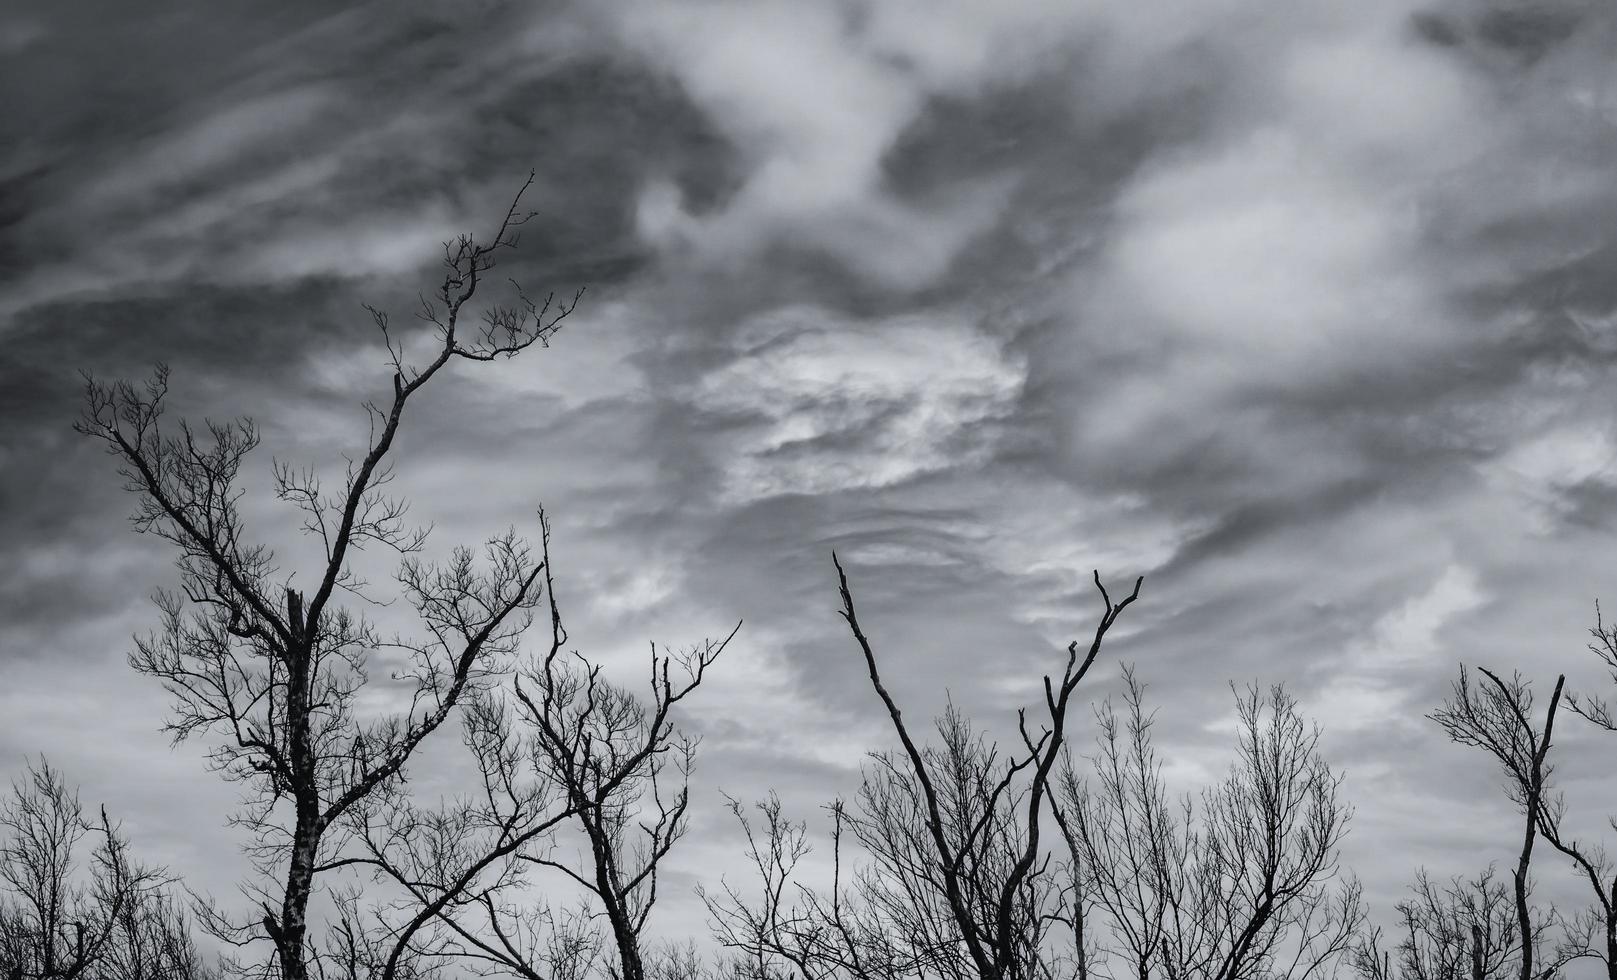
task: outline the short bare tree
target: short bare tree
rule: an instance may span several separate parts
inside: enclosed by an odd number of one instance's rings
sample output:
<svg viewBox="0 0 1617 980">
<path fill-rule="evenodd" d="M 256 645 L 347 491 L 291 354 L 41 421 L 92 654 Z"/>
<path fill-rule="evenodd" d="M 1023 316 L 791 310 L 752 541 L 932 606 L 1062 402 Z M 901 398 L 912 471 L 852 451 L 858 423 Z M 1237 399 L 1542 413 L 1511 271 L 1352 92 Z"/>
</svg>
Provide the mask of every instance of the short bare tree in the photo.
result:
<svg viewBox="0 0 1617 980">
<path fill-rule="evenodd" d="M 424 810 L 399 793 L 378 794 L 372 802 L 355 808 L 346 828 L 356 843 L 348 863 L 369 867 L 407 897 L 390 909 L 377 909 L 370 945 L 388 949 L 375 974 L 381 980 L 404 978 L 427 962 L 452 958 L 531 980 L 590 976 L 599 967 L 616 980 L 645 980 L 649 955 L 643 936 L 658 895 L 659 868 L 687 829 L 688 779 L 698 743 L 675 726 L 675 709 L 696 690 L 737 631 L 678 654 L 652 647 L 646 699 L 604 677 L 600 665 L 565 647 L 568 641 L 551 573 L 550 526 L 542 518 L 543 567 L 551 633 L 548 649 L 520 668 L 510 689 L 481 691 L 467 701 L 465 733 L 481 778 L 480 792 L 445 808 Z M 540 895 L 572 890 L 579 900 L 568 906 L 533 894 L 541 882 Z M 662 960 L 677 965 L 686 961 L 664 950 Z"/>
<path fill-rule="evenodd" d="M 1124 715 L 1120 718 L 1110 697 L 1097 711 L 1099 753 L 1093 757 L 1093 778 L 1082 778 L 1069 758 L 1061 773 L 1054 811 L 1072 865 L 1073 908 L 1088 913 L 1072 922 L 1076 948 L 1083 952 L 1087 941 L 1099 940 L 1099 951 L 1108 958 L 1115 955 L 1127 964 L 1130 976 L 1146 980 L 1165 956 L 1170 924 L 1169 913 L 1177 893 L 1187 888 L 1189 837 L 1193 815 L 1188 799 L 1178 805 L 1171 802 L 1151 733 L 1152 718 L 1144 707 L 1144 686 L 1125 665 Z M 1105 917 L 1110 936 L 1101 940 L 1095 911 Z M 1081 965 L 1087 976 L 1091 961 L 1086 954 Z"/>
<path fill-rule="evenodd" d="M 192 941 L 187 918 L 164 890 L 168 881 L 161 871 L 140 865 L 130 856 L 128 844 L 103 807 L 94 819 L 86 815 L 77 794 L 56 769 L 43 759 L 31 764 L 0 809 L 0 976 L 10 980 L 201 980 L 211 975 Z"/>
<path fill-rule="evenodd" d="M 1236 691 L 1237 759 L 1224 779 L 1201 793 L 1199 804 L 1188 794 L 1171 803 L 1151 734 L 1153 715 L 1144 706 L 1145 686 L 1126 668 L 1122 713 L 1109 700 L 1098 711 L 1100 729 L 1092 779 L 1081 778 L 1069 765 L 1063 776 L 1055 812 L 1074 865 L 1081 869 L 1075 886 L 1100 914 L 1087 917 L 1091 928 L 1110 927 L 1097 945 L 1127 962 L 1130 975 L 1144 980 L 1156 974 L 1174 980 L 1299 980 L 1328 975 L 1346 953 L 1363 919 L 1360 886 L 1342 874 L 1339 849 L 1352 813 L 1340 794 L 1341 779 L 1319 753 L 1320 730 L 1305 721 L 1295 700 L 1279 686 Z"/>
<path fill-rule="evenodd" d="M 951 707 L 937 722 L 937 744 L 918 744 L 880 673 L 873 645 L 861 625 L 846 573 L 837 562 L 843 617 L 859 648 L 871 683 L 884 707 L 901 748 L 871 755 L 855 805 L 832 805 L 834 876 L 828 892 L 802 886 L 793 875 L 807 848 L 805 829 L 784 817 L 776 799 L 761 804 L 762 824 L 755 826 L 739 803 L 732 806 L 747 835 L 750 858 L 762 885 L 757 894 L 729 885 L 705 897 L 717 937 L 754 976 L 888 978 L 922 975 L 964 980 L 1019 980 L 1049 975 L 1048 929 L 1063 916 L 1063 892 L 1050 873 L 1051 852 L 1041 838 L 1073 693 L 1094 663 L 1107 633 L 1138 596 L 1142 580 L 1118 603 L 1095 576 L 1104 611 L 1087 646 L 1070 643 L 1060 677 L 1043 677 L 1044 719 L 1035 726 L 1024 709 L 1018 713 L 1019 750 L 1005 754 Z M 846 873 L 844 841 L 850 838 L 865 859 Z"/>
<path fill-rule="evenodd" d="M 1519 976 L 1523 946 L 1512 886 L 1495 879 L 1492 865 L 1475 878 L 1453 878 L 1442 884 L 1434 883 L 1423 868 L 1412 886 L 1413 896 L 1397 904 L 1398 923 L 1391 949 L 1381 928 L 1372 929 L 1355 945 L 1352 958 L 1355 970 L 1363 980 L 1511 980 Z M 1527 945 L 1539 953 L 1552 924 L 1552 914 L 1536 908 L 1532 910 L 1533 931 L 1527 936 Z"/>
<path fill-rule="evenodd" d="M 193 922 L 181 897 L 168 889 L 142 889 L 134 891 L 117 918 L 113 936 L 101 961 L 92 973 L 92 980 L 209 980 L 219 974 L 211 959 L 202 953 L 193 937 Z"/>
<path fill-rule="evenodd" d="M 827 888 L 813 888 L 799 880 L 798 865 L 809 852 L 806 825 L 787 820 L 777 796 L 754 805 L 754 814 L 732 799 L 731 808 L 745 837 L 754 886 L 748 889 L 725 879 L 716 890 L 702 892 L 716 939 L 754 979 L 784 974 L 808 980 L 898 980 L 916 975 L 971 980 L 979 976 L 944 892 L 938 887 L 936 850 L 927 828 L 925 794 L 901 752 L 872 752 L 854 801 L 830 805 L 832 878 Z M 937 741 L 920 749 L 930 782 L 936 787 L 946 840 L 964 854 L 960 884 L 966 906 L 983 919 L 997 911 L 1000 887 L 1021 854 L 1026 840 L 1019 827 L 1026 786 L 996 792 L 1011 766 L 953 705 L 936 722 Z M 1047 942 L 1052 924 L 1063 917 L 1063 890 L 1048 872 L 1047 854 L 1014 896 L 1011 930 L 1019 976 L 1052 976 L 1058 957 Z"/>
<path fill-rule="evenodd" d="M 518 228 L 533 215 L 519 212 L 520 192 L 489 241 L 465 235 L 445 246 L 446 275 L 433 300 L 423 299 L 418 316 L 431 326 L 432 346 L 425 362 L 411 367 L 383 312 L 370 311 L 391 359 L 391 396 L 383 406 L 368 404 L 372 435 L 332 494 L 311 470 L 275 464 L 273 492 L 300 512 L 301 528 L 318 542 L 323 556 L 299 591 L 267 545 L 255 542 L 240 510 L 242 466 L 260 441 L 252 420 L 162 427 L 169 372 L 162 366 L 145 386 L 89 380 L 79 431 L 104 443 L 137 500 L 134 527 L 171 543 L 178 555 L 180 589 L 157 595 L 163 625 L 139 641 L 131 660 L 137 670 L 158 679 L 174 698 L 168 728 L 176 738 L 210 738 L 213 765 L 225 778 L 248 786 L 249 804 L 240 817 L 259 876 L 246 886 L 259 907 L 247 920 L 211 919 L 222 935 L 240 944 L 266 940 L 274 946 L 274 972 L 285 980 L 307 980 L 318 946 L 309 940 L 309 903 L 321 872 L 341 859 L 330 852 L 328 832 L 350 809 L 397 779 L 420 744 L 443 725 L 459 702 L 512 654 L 539 598 L 543 563 L 513 531 L 491 537 L 481 555 L 461 547 L 442 565 L 421 561 L 425 532 L 407 521 L 405 502 L 387 495 L 397 435 L 415 396 L 455 361 L 493 361 L 545 344 L 576 305 L 535 304 L 518 291 L 516 304 L 485 309 L 480 323 L 466 323 L 474 299 L 500 251 L 516 246 Z M 420 636 L 385 639 L 362 612 L 375 600 L 354 568 L 355 553 L 370 545 L 399 554 L 398 595 L 419 614 Z M 402 710 L 374 718 L 358 708 L 371 656 L 389 650 L 410 688 Z"/>
<path fill-rule="evenodd" d="M 569 820 L 584 842 L 579 859 L 568 859 L 555 848 L 549 853 L 522 853 L 522 860 L 568 879 L 588 895 L 588 908 L 605 918 L 614 959 L 610 972 L 615 980 L 645 980 L 647 972 L 644 932 L 658 896 L 660 866 L 688 829 L 689 781 L 698 742 L 676 726 L 672 713 L 699 685 L 740 628 L 740 622 L 721 640 L 707 640 L 678 653 L 650 645 L 649 679 L 644 696 L 604 678 L 600 664 L 562 650 L 568 638 L 551 589 L 552 643 L 542 659 L 520 674 L 515 684 L 518 722 L 528 736 L 536 764 L 544 778 L 561 788 Z"/>
</svg>

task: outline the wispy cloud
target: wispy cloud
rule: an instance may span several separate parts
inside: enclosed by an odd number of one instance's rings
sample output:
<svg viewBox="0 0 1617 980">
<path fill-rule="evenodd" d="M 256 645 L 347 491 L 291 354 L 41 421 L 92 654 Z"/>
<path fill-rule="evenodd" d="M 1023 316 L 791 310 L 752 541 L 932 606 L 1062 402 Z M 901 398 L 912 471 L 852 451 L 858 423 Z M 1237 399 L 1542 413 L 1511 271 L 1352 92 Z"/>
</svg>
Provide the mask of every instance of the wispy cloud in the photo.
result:
<svg viewBox="0 0 1617 980">
<path fill-rule="evenodd" d="M 1 530 L 9 541 L 0 592 L 0 662 L 13 703 L 0 707 L 0 758 L 44 748 L 218 892 L 230 878 L 188 831 L 164 830 L 177 803 L 145 794 L 131 773 L 191 771 L 155 731 L 159 698 L 127 696 L 120 638 L 151 624 L 143 596 L 168 575 L 166 555 L 129 535 L 106 462 L 69 435 L 80 366 L 127 376 L 172 360 L 181 408 L 218 416 L 257 410 L 275 456 L 336 466 L 365 434 L 357 402 L 389 380 L 360 302 L 382 305 L 405 327 L 446 237 L 487 226 L 531 167 L 539 217 L 501 268 L 533 291 L 591 289 L 551 351 L 450 378 L 406 430 L 399 484 L 444 547 L 551 511 L 574 639 L 619 671 L 639 671 L 648 639 L 688 642 L 748 620 L 693 723 L 707 734 L 703 788 L 754 796 L 773 783 L 802 808 L 848 790 L 860 747 L 882 738 L 880 719 L 834 612 L 833 547 L 847 564 L 898 694 L 920 715 L 946 696 L 999 727 L 1094 612 L 1092 569 L 1113 583 L 1148 576 L 1138 615 L 1113 644 L 1175 709 L 1162 725 L 1163 748 L 1195 772 L 1231 679 L 1287 680 L 1328 724 L 1376 851 L 1359 868 L 1379 894 L 1394 895 L 1408 869 L 1400 847 L 1444 848 L 1410 816 L 1443 805 L 1484 812 L 1467 777 L 1423 722 L 1455 660 L 1576 671 L 1617 508 L 1611 389 L 1617 354 L 1616 14 L 1591 1 L 1289 5 L 1229 0 L 1175 6 L 1120 2 L 625 2 L 570 5 L 285 7 L 237 16 L 169 4 L 0 19 L 0 87 L 31 94 L 0 120 Z M 730 845 L 716 817 L 693 844 L 706 861 Z M 1110 662 L 1095 674 L 1097 698 L 1115 682 Z"/>
</svg>

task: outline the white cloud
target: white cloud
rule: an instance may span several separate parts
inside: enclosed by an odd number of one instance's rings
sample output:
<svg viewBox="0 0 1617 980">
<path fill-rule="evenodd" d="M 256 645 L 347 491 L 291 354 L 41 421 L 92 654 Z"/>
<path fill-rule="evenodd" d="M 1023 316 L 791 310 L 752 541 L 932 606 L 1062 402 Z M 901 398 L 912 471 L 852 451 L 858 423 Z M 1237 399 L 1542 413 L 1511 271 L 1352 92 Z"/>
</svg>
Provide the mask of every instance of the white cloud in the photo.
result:
<svg viewBox="0 0 1617 980">
<path fill-rule="evenodd" d="M 639 230 L 650 242 L 669 249 L 693 247 L 708 260 L 736 264 L 764 245 L 808 246 L 840 259 L 854 272 L 896 288 L 920 288 L 943 272 L 964 244 L 996 218 L 1010 188 L 1005 179 L 987 176 L 949 188 L 947 195 L 924 203 L 899 199 L 887 185 L 883 167 L 888 152 L 933 96 L 974 91 L 993 80 L 1029 71 L 1028 50 L 1063 43 L 1065 30 L 1040 31 L 1040 24 L 1063 21 L 1054 6 L 957 4 L 951 17 L 919 4 L 878 4 L 849 11 L 834 4 L 705 2 L 689 4 L 621 4 L 618 29 L 624 41 L 672 75 L 736 145 L 747 172 L 742 188 L 715 214 L 690 214 L 673 185 L 653 179 L 639 200 Z"/>
<path fill-rule="evenodd" d="M 139 152 L 118 159 L 117 167 L 85 190 L 90 204 L 118 206 L 158 189 L 201 176 L 270 149 L 289 134 L 310 126 L 323 114 L 332 110 L 337 101 L 334 91 L 323 85 L 306 85 L 231 101 L 186 128 L 149 141 Z"/>
<path fill-rule="evenodd" d="M 1110 250 L 1108 292 L 1111 302 L 1145 318 L 1145 323 L 1174 337 L 1188 356 L 1214 359 L 1217 368 L 1203 373 L 1209 385 L 1250 380 L 1302 385 L 1352 364 L 1389 357 L 1389 350 L 1428 344 L 1446 326 L 1421 276 L 1416 253 L 1416 215 L 1407 205 L 1341 174 L 1293 134 L 1268 127 L 1203 155 L 1151 169 L 1124 191 L 1117 205 L 1119 228 Z"/>
<path fill-rule="evenodd" d="M 1523 439 L 1481 467 L 1484 477 L 1490 485 L 1507 494 L 1522 510 L 1531 528 L 1541 534 L 1552 531 L 1573 505 L 1565 493 L 1585 483 L 1595 482 L 1617 487 L 1617 445 L 1613 444 L 1608 423 L 1603 420 L 1585 422 L 1570 420 L 1546 428 Z"/>
<path fill-rule="evenodd" d="M 1411 686 L 1409 677 L 1427 672 L 1445 651 L 1441 630 L 1456 618 L 1480 608 L 1489 598 L 1480 589 L 1474 570 L 1450 563 L 1428 589 L 1378 618 L 1365 637 L 1347 651 L 1330 680 L 1310 706 L 1310 714 L 1329 731 L 1348 733 L 1378 727 L 1409 714 L 1403 709 Z"/>
<path fill-rule="evenodd" d="M 1014 355 L 955 315 L 910 316 L 872 323 L 847 322 L 821 310 L 798 308 L 777 312 L 753 322 L 740 338 L 736 359 L 702 377 L 687 395 L 697 410 L 733 418 L 736 426 L 716 452 L 723 474 L 723 493 L 734 504 L 786 493 L 820 494 L 849 489 L 883 487 L 943 469 L 974 466 L 986 458 L 994 443 L 992 425 L 1013 411 L 1025 371 Z"/>
<path fill-rule="evenodd" d="M 250 249 L 220 278 L 247 283 L 276 283 L 328 274 L 356 278 L 420 268 L 442 254 L 445 229 L 455 227 L 454 217 L 443 208 L 429 205 L 405 214 L 386 215 L 350 220 L 337 227 L 315 226 L 297 230 Z"/>
<path fill-rule="evenodd" d="M 1516 445 L 1492 463 L 1499 475 L 1517 478 L 1525 491 L 1537 493 L 1570 487 L 1584 481 L 1609 476 L 1617 465 L 1617 451 L 1605 427 L 1566 426 L 1552 429 Z"/>
</svg>

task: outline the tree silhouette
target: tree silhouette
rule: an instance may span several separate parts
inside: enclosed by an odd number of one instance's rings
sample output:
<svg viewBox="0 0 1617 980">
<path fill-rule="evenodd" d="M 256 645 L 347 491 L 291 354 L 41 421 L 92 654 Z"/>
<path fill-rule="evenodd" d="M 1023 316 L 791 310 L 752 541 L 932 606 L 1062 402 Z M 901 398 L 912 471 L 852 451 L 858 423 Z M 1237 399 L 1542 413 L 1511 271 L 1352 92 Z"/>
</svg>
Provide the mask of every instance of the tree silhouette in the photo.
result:
<svg viewBox="0 0 1617 980">
<path fill-rule="evenodd" d="M 405 502 L 387 495 L 397 435 L 417 394 L 455 361 L 492 362 L 547 343 L 576 305 L 537 305 L 518 290 L 516 304 L 486 308 L 479 324 L 467 324 L 472 302 L 500 251 L 517 245 L 517 229 L 533 216 L 517 210 L 532 174 L 488 241 L 464 235 L 445 245 L 446 274 L 434 300 L 423 299 L 418 316 L 431 327 L 432 345 L 426 363 L 412 367 L 384 312 L 370 310 L 391 359 L 391 398 L 382 406 L 368 403 L 372 435 L 331 494 L 313 472 L 277 463 L 272 476 L 275 495 L 299 511 L 302 530 L 317 541 L 323 553 L 307 592 L 294 588 L 269 548 L 253 539 L 240 510 L 242 466 L 260 441 L 252 420 L 161 426 L 170 373 L 162 365 L 144 386 L 86 379 L 86 406 L 77 430 L 104 443 L 137 500 L 134 527 L 169 542 L 177 552 L 180 587 L 157 596 L 162 626 L 136 643 L 133 667 L 161 682 L 174 701 L 167 727 L 175 738 L 208 737 L 215 770 L 249 788 L 241 821 L 259 877 L 245 887 L 260 907 L 245 922 L 214 914 L 209 923 L 232 943 L 270 941 L 282 980 L 307 980 L 317 947 L 309 941 L 308 907 L 319 875 L 341 860 L 329 850 L 331 828 L 360 802 L 396 782 L 418 747 L 512 654 L 539 598 L 544 564 L 513 531 L 490 537 L 481 556 L 460 547 L 442 564 L 420 560 L 427 532 L 408 523 Z M 376 600 L 354 569 L 355 553 L 370 545 L 399 555 L 398 595 L 418 613 L 420 636 L 385 639 L 361 610 Z M 410 689 L 403 710 L 376 718 L 358 706 L 375 652 L 389 652 Z"/>
<path fill-rule="evenodd" d="M 1236 760 L 1225 778 L 1202 793 L 1199 804 L 1188 796 L 1171 803 L 1152 738 L 1153 715 L 1144 706 L 1145 686 L 1125 667 L 1122 713 L 1109 700 L 1097 711 L 1100 727 L 1093 779 L 1081 778 L 1069 764 L 1062 777 L 1055 813 L 1077 873 L 1075 886 L 1098 913 L 1086 921 L 1110 926 L 1111 943 L 1100 946 L 1123 957 L 1133 977 L 1165 976 L 1171 980 L 1302 980 L 1327 974 L 1348 950 L 1364 919 L 1357 880 L 1340 880 L 1339 848 L 1352 814 L 1340 795 L 1341 780 L 1319 753 L 1320 730 L 1304 721 L 1296 701 L 1281 687 L 1236 689 Z"/>
<path fill-rule="evenodd" d="M 1050 973 L 1046 939 L 1050 925 L 1063 918 L 1061 890 L 1049 875 L 1051 854 L 1040 838 L 1065 737 L 1071 697 L 1094 663 L 1106 635 L 1138 595 L 1142 580 L 1118 603 L 1095 575 L 1104 610 L 1087 646 L 1069 643 L 1061 675 L 1043 677 L 1044 719 L 1035 731 L 1025 709 L 1017 713 L 1021 749 L 1005 755 L 952 706 L 936 723 L 937 744 L 921 746 L 882 680 L 875 651 L 859 620 L 847 574 L 837 561 L 842 616 L 862 655 L 868 677 L 900 742 L 900 749 L 872 754 L 854 805 L 832 805 L 834 877 L 828 892 L 821 893 L 794 880 L 797 863 L 807 853 L 806 830 L 785 817 L 774 797 L 758 806 L 764 821 L 755 826 L 744 807 L 732 800 L 732 810 L 746 833 L 750 861 L 762 887 L 757 898 L 728 883 L 705 896 L 718 939 L 757 977 L 790 969 L 807 980 L 935 975 L 957 980 L 1022 980 Z M 868 864 L 844 875 L 844 841 L 850 838 L 869 859 Z"/>
<path fill-rule="evenodd" d="M 1441 725 L 1454 743 L 1485 749 L 1504 770 L 1506 794 L 1523 810 L 1523 842 L 1513 872 L 1512 891 L 1516 915 L 1516 933 L 1523 938 L 1537 935 L 1531 902 L 1531 867 L 1536 837 L 1546 821 L 1546 792 L 1553 769 L 1548 759 L 1555 719 L 1565 684 L 1564 674 L 1558 677 L 1545 712 L 1542 730 L 1533 722 L 1533 697 L 1529 683 L 1516 673 L 1508 682 L 1487 668 L 1478 668 L 1485 682 L 1474 683 L 1463 664 L 1447 701 L 1430 716 Z M 1518 975 L 1521 980 L 1550 975 L 1552 971 L 1535 972 L 1536 942 L 1519 943 Z"/>
<path fill-rule="evenodd" d="M 0 808 L 0 975 L 9 980 L 204 980 L 211 975 L 192 941 L 188 919 L 165 890 L 168 880 L 160 870 L 142 866 L 130 856 L 128 843 L 103 807 L 93 819 L 86 815 L 77 795 L 59 771 L 43 759 L 31 764 Z"/>
<path fill-rule="evenodd" d="M 1399 903 L 1395 947 L 1384 949 L 1382 929 L 1371 929 L 1355 946 L 1352 959 L 1356 972 L 1365 980 L 1507 980 L 1518 975 L 1524 946 L 1511 887 L 1494 879 L 1495 868 L 1491 865 L 1474 879 L 1453 878 L 1441 886 L 1433 882 L 1423 868 L 1411 888 L 1414 896 Z M 1533 929 L 1526 937 L 1526 945 L 1539 950 L 1554 915 L 1534 908 Z"/>
<path fill-rule="evenodd" d="M 550 528 L 542 519 L 543 563 L 551 633 L 548 649 L 523 664 L 510 691 L 481 691 L 467 701 L 465 734 L 481 778 L 481 793 L 435 811 L 417 807 L 401 793 L 380 794 L 354 811 L 347 828 L 358 845 L 348 863 L 367 866 L 408 895 L 394 924 L 371 930 L 388 950 L 374 971 L 381 980 L 394 980 L 429 959 L 455 957 L 532 980 L 548 980 L 564 969 L 583 976 L 604 953 L 617 980 L 644 980 L 648 956 L 642 938 L 657 896 L 660 866 L 687 828 L 688 780 L 697 742 L 677 729 L 672 713 L 700 684 L 735 634 L 674 654 L 652 647 L 648 700 L 603 677 L 600 665 L 570 651 L 551 575 Z M 556 884 L 577 889 L 584 900 L 567 908 L 529 889 L 547 877 L 546 897 Z M 578 843 L 579 858 L 568 858 L 569 843 Z"/>
<path fill-rule="evenodd" d="M 1575 838 L 1565 827 L 1566 803 L 1564 794 L 1557 793 L 1544 800 L 1539 813 L 1539 828 L 1546 840 L 1572 863 L 1575 873 L 1588 887 L 1592 897 L 1589 905 L 1575 918 L 1564 951 L 1573 958 L 1592 958 L 1600 962 L 1609 980 L 1617 980 L 1617 862 L 1604 846 Z M 1567 693 L 1567 706 L 1574 713 L 1606 733 L 1617 733 L 1617 714 L 1606 700 L 1586 694 Z M 1601 662 L 1612 682 L 1617 684 L 1617 626 L 1608 626 L 1604 621 L 1597 603 L 1595 625 L 1589 629 L 1592 641 L 1588 648 Z M 1607 822 L 1617 830 L 1617 818 L 1608 817 Z"/>
</svg>

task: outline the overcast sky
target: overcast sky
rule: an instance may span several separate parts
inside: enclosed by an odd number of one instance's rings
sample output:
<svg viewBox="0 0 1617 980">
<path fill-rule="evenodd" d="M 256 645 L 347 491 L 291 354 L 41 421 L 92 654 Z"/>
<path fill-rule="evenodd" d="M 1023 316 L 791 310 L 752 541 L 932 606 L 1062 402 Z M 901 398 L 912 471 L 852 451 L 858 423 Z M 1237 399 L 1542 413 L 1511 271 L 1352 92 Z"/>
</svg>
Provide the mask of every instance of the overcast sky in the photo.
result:
<svg viewBox="0 0 1617 980">
<path fill-rule="evenodd" d="M 365 442 L 363 398 L 387 391 L 389 374 L 362 302 L 407 315 L 434 278 L 442 239 L 492 224 L 530 168 L 539 218 L 501 268 L 534 292 L 589 293 L 551 349 L 454 372 L 423 397 L 399 446 L 400 484 L 443 548 L 553 514 L 560 595 L 580 650 L 628 670 L 653 640 L 681 645 L 746 624 L 686 720 L 704 734 L 693 838 L 678 852 L 665 929 L 701 926 L 687 887 L 737 854 L 717 790 L 750 800 L 775 787 L 798 816 L 855 787 L 860 754 L 889 738 L 836 609 L 832 548 L 844 557 L 895 694 L 921 718 L 952 697 L 989 726 L 1004 726 L 1099 610 L 1088 576 L 1147 581 L 1084 698 L 1112 693 L 1123 661 L 1151 684 L 1174 786 L 1189 790 L 1227 765 L 1228 681 L 1285 681 L 1320 722 L 1358 811 L 1349 854 L 1382 915 L 1421 863 L 1446 876 L 1513 857 L 1514 822 L 1486 758 L 1445 743 L 1427 719 L 1461 659 L 1595 690 L 1604 680 L 1582 645 L 1599 596 L 1617 601 L 1617 57 L 1617 8 L 1605 0 L 1060 0 L 354 4 L 70 1 L 3 5 L 0 30 L 0 772 L 41 751 L 121 816 L 142 852 L 224 895 L 235 868 L 229 789 L 161 734 L 163 695 L 124 663 L 131 635 L 157 622 L 147 596 L 173 578 L 165 550 L 132 533 L 112 461 L 71 430 L 83 368 L 111 378 L 173 365 L 175 413 L 256 416 L 266 441 L 250 479 L 265 487 L 272 457 L 336 468 Z M 1591 828 L 1610 797 L 1597 742 L 1568 727 L 1562 782 Z M 290 515 L 249 500 L 264 537 L 281 543 Z"/>
</svg>

